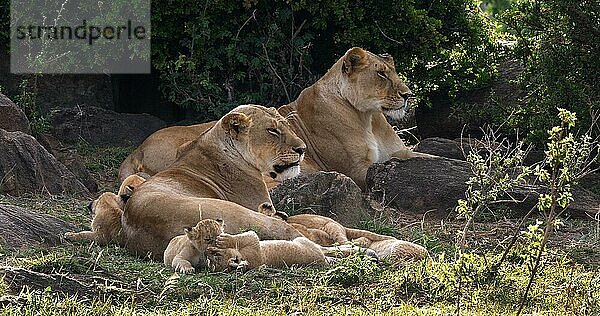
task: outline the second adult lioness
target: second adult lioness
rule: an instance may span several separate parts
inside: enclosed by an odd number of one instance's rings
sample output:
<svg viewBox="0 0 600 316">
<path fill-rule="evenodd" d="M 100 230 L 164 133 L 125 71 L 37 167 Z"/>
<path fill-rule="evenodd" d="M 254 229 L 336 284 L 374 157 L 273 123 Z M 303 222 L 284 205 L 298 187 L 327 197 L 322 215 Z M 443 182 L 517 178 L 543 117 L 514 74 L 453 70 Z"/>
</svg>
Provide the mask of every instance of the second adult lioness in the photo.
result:
<svg viewBox="0 0 600 316">
<path fill-rule="evenodd" d="M 226 223 L 225 232 L 234 234 L 251 229 L 257 232 L 262 239 L 278 239 L 289 240 L 302 236 L 297 230 L 283 220 L 265 215 L 255 211 L 262 202 L 271 202 L 262 174 L 267 174 L 274 178 L 285 178 L 297 175 L 305 148 L 303 141 L 294 134 L 288 123 L 276 110 L 254 105 L 246 105 L 238 107 L 226 115 L 213 126 L 185 147 L 180 156 L 169 168 L 155 175 L 136 189 L 127 203 L 122 218 L 123 230 L 125 234 L 125 248 L 142 256 L 151 253 L 154 258 L 161 258 L 169 241 L 183 231 L 185 227 L 193 227 L 202 219 L 222 219 Z"/>
<path fill-rule="evenodd" d="M 407 148 L 384 117 L 384 113 L 397 118 L 403 117 L 409 109 L 413 96 L 410 90 L 397 75 L 392 57 L 388 55 L 376 55 L 360 48 L 352 48 L 331 67 L 328 72 L 313 85 L 303 90 L 295 101 L 278 109 L 280 113 L 290 121 L 293 130 L 307 145 L 306 159 L 302 165 L 303 172 L 326 171 L 337 171 L 350 177 L 363 189 L 366 184 L 366 172 L 373 163 L 383 162 L 393 157 L 404 158 L 427 155 L 413 152 Z M 179 126 L 156 131 L 121 164 L 120 177 L 122 180 L 130 174 L 141 171 L 151 174 L 163 170 L 175 160 L 179 147 L 193 139 L 194 136 L 212 126 L 214 122 L 185 127 Z"/>
</svg>

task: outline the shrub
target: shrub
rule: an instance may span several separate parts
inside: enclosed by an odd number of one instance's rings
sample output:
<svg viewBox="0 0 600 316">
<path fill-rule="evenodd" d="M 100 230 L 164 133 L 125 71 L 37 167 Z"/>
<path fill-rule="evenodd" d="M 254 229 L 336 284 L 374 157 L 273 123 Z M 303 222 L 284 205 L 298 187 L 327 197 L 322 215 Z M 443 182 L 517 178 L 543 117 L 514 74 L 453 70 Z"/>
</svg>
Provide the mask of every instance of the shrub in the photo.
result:
<svg viewBox="0 0 600 316">
<path fill-rule="evenodd" d="M 516 42 L 513 52 L 515 57 L 523 64 L 524 70 L 519 81 L 523 95 L 523 102 L 513 105 L 501 104 L 496 111 L 501 113 L 489 113 L 489 119 L 498 122 L 503 122 L 509 114 L 513 114 L 506 127 L 511 128 L 518 128 L 528 133 L 528 140 L 540 145 L 545 143 L 546 131 L 561 122 L 556 118 L 556 105 L 576 113 L 583 126 L 590 126 L 592 111 L 600 109 L 600 84 L 597 79 L 597 75 L 600 71 L 600 22 L 600 3 L 596 1 L 577 0 L 571 1 L 541 0 L 511 0 L 506 11 L 491 9 L 502 26 Z M 506 4 L 497 8 L 506 8 Z M 504 2 L 497 0 L 490 3 Z"/>
<path fill-rule="evenodd" d="M 153 62 L 161 73 L 163 90 L 169 99 L 182 106 L 205 112 L 208 118 L 215 118 L 237 104 L 253 102 L 269 105 L 281 105 L 295 99 L 298 93 L 322 74 L 351 46 L 360 46 L 377 53 L 387 52 L 394 56 L 398 71 L 408 76 L 412 88 L 426 104 L 433 95 L 454 95 L 458 91 L 472 88 L 487 82 L 493 71 L 488 59 L 494 47 L 488 31 L 488 25 L 473 0 L 455 0 L 443 2 L 429 0 L 393 1 L 366 0 L 359 3 L 347 0 L 301 1 L 271 1 L 257 0 L 235 1 L 207 1 L 200 5 L 192 0 L 153 2 Z"/>
</svg>

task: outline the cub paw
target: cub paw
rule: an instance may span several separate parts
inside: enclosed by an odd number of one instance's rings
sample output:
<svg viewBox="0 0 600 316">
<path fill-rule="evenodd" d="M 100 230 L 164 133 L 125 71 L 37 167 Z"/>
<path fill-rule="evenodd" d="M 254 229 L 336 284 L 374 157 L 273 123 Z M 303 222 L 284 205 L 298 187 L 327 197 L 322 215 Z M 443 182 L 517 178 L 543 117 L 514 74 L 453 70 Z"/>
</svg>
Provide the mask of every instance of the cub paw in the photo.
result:
<svg viewBox="0 0 600 316">
<path fill-rule="evenodd" d="M 216 244 L 218 248 L 226 249 L 227 248 L 236 248 L 236 241 L 235 237 L 231 235 L 226 233 L 223 233 L 218 236 L 217 237 Z"/>
<path fill-rule="evenodd" d="M 65 232 L 64 234 L 64 238 L 69 240 L 73 240 L 76 239 L 77 233 L 73 232 Z"/>
<path fill-rule="evenodd" d="M 174 270 L 177 272 L 185 274 L 193 274 L 195 272 L 195 268 L 190 266 L 191 267 L 179 266 Z"/>
</svg>

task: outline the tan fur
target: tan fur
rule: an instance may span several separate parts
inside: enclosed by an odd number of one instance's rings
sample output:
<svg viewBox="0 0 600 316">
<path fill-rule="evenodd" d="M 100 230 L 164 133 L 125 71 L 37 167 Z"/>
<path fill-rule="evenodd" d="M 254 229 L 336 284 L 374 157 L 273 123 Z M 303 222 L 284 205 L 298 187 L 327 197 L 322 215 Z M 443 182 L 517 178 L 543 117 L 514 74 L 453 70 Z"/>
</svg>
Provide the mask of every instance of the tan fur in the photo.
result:
<svg viewBox="0 0 600 316">
<path fill-rule="evenodd" d="M 219 235 L 223 233 L 223 223 L 210 219 L 200 220 L 197 225 L 190 229 L 185 229 L 185 234 L 175 237 L 171 240 L 164 253 L 163 260 L 165 265 L 171 267 L 177 272 L 188 274 L 194 273 L 196 267 L 207 267 L 207 263 L 205 253 L 207 248 L 211 246 L 216 246 L 216 240 Z"/>
<path fill-rule="evenodd" d="M 306 160 L 301 164 L 303 172 L 326 171 L 337 171 L 350 177 L 363 189 L 366 184 L 366 172 L 371 164 L 388 160 L 393 157 L 405 159 L 416 156 L 430 156 L 410 151 L 386 120 L 384 114 L 400 118 L 408 111 L 412 100 L 410 90 L 397 75 L 392 58 L 388 56 L 375 55 L 360 48 L 352 48 L 332 66 L 326 74 L 313 85 L 303 90 L 295 101 L 278 109 L 280 113 L 289 120 L 295 133 L 307 143 Z M 163 170 L 175 160 L 179 148 L 205 130 L 213 126 L 215 122 L 184 127 L 172 127 L 155 132 L 122 163 L 120 174 L 121 179 L 134 172 L 143 171 L 152 174 Z"/>
<path fill-rule="evenodd" d="M 302 235 L 283 220 L 253 211 L 262 203 L 271 201 L 261 174 L 269 174 L 282 179 L 296 175 L 299 171 L 297 165 L 303 158 L 304 142 L 294 134 L 286 120 L 274 110 L 255 105 L 246 105 L 234 109 L 210 129 L 199 136 L 182 150 L 179 158 L 167 169 L 155 175 L 135 190 L 127 204 L 122 219 L 125 236 L 125 247 L 132 252 L 142 255 L 149 253 L 154 257 L 162 256 L 167 245 L 172 238 L 180 234 L 183 228 L 192 226 L 202 219 L 224 219 L 226 232 L 233 233 L 253 229 L 264 239 L 276 239 L 289 240 Z"/>
<path fill-rule="evenodd" d="M 306 237 L 322 246 L 327 246 L 353 244 L 373 250 L 376 254 L 378 258 L 383 259 L 389 258 L 394 259 L 425 259 L 428 255 L 427 250 L 423 247 L 417 244 L 405 241 L 399 240 L 393 237 L 378 234 L 363 230 L 347 228 L 329 218 L 312 214 L 301 214 L 289 217 L 287 221 L 289 223 L 297 229 Z"/>
<path fill-rule="evenodd" d="M 146 180 L 138 175 L 129 175 L 121 185 L 119 190 L 118 195 L 110 192 L 103 193 L 101 196 L 91 203 L 91 210 L 92 216 L 91 231 L 73 232 L 66 232 L 64 238 L 74 241 L 79 240 L 86 240 L 93 241 L 101 245 L 112 243 L 122 244 L 122 231 L 121 218 L 125 203 L 124 198 L 129 197 L 138 186 Z"/>
<path fill-rule="evenodd" d="M 223 271 L 234 270 L 239 268 L 248 269 L 253 269 L 263 265 L 273 268 L 282 268 L 294 265 L 306 266 L 309 265 L 326 265 L 328 262 L 320 246 L 304 237 L 299 237 L 290 241 L 282 240 L 270 240 L 260 241 L 258 235 L 252 231 L 236 235 L 222 234 L 217 239 L 217 243 L 218 247 L 211 247 L 207 248 L 207 256 L 210 268 L 214 271 Z"/>
</svg>

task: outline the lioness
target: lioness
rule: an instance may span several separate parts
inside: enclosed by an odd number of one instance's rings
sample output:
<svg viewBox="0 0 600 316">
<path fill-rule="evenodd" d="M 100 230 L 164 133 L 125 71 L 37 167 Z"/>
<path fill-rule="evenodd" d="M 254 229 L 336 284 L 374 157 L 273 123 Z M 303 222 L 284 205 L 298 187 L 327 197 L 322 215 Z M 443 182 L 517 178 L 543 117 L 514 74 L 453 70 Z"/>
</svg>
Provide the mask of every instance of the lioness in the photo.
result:
<svg viewBox="0 0 600 316">
<path fill-rule="evenodd" d="M 236 108 L 186 146 L 177 160 L 165 170 L 155 175 L 136 189 L 126 205 L 122 220 L 125 236 L 125 247 L 132 252 L 143 255 L 150 253 L 156 258 L 161 258 L 168 243 L 186 227 L 193 227 L 202 219 L 222 219 L 226 222 L 225 231 L 232 234 L 253 228 L 264 239 L 274 239 L 291 240 L 302 235 L 285 221 L 253 211 L 263 202 L 271 202 L 262 174 L 267 174 L 276 179 L 284 179 L 298 174 L 305 148 L 304 142 L 294 134 L 286 120 L 275 110 L 256 105 L 244 105 Z"/>
<path fill-rule="evenodd" d="M 218 236 L 223 233 L 223 222 L 210 219 L 206 219 L 198 222 L 198 224 L 192 228 L 184 228 L 185 234 L 173 238 L 169 243 L 164 253 L 164 264 L 172 268 L 177 272 L 187 274 L 195 273 L 195 267 L 207 267 L 207 262 L 205 253 L 207 248 L 211 246 L 216 246 L 216 241 Z"/>
<path fill-rule="evenodd" d="M 208 247 L 206 253 L 209 264 L 209 268 L 215 271 L 223 271 L 234 270 L 239 268 L 248 269 L 253 269 L 263 265 L 273 268 L 282 268 L 294 265 L 326 265 L 328 261 L 323 252 L 320 246 L 304 237 L 299 237 L 290 241 L 284 240 L 270 240 L 260 241 L 258 236 L 253 230 L 236 235 L 222 234 L 216 238 L 218 247 Z"/>
<path fill-rule="evenodd" d="M 327 171 L 337 171 L 350 177 L 363 189 L 366 184 L 366 172 L 371 164 L 388 160 L 393 157 L 404 158 L 429 155 L 413 152 L 407 148 L 386 120 L 384 114 L 401 119 L 409 109 L 413 96 L 410 90 L 397 75 L 392 57 L 388 55 L 377 55 L 356 47 L 351 49 L 332 66 L 327 73 L 314 84 L 303 90 L 295 101 L 277 110 L 291 122 L 293 131 L 304 140 L 307 145 L 306 158 L 302 164 L 302 172 Z M 123 162 L 120 169 L 120 180 L 131 174 L 141 171 L 151 174 L 161 171 L 175 161 L 179 147 L 195 138 L 198 134 L 214 125 L 215 121 L 198 125 L 172 127 L 160 130 L 151 135 L 131 154 Z"/>
<path fill-rule="evenodd" d="M 93 241 L 101 245 L 112 243 L 122 244 L 122 235 L 121 216 L 123 212 L 124 205 L 133 192 L 141 183 L 145 182 L 145 179 L 137 175 L 130 175 L 122 183 L 117 194 L 109 192 L 105 192 L 97 199 L 90 203 L 88 207 L 92 215 L 91 231 L 73 232 L 66 232 L 64 236 L 66 239 L 74 241 L 79 240 L 86 240 Z"/>
</svg>

